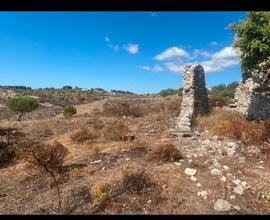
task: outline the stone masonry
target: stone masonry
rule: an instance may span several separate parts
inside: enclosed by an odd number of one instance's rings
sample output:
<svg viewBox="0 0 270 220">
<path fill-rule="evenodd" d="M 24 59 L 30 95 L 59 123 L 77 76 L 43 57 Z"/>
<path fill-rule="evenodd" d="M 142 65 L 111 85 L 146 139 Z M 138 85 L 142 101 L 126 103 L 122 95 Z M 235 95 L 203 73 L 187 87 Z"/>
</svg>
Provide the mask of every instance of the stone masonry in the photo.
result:
<svg viewBox="0 0 270 220">
<path fill-rule="evenodd" d="M 202 115 L 208 112 L 208 99 L 207 90 L 205 86 L 205 78 L 203 66 L 199 64 L 189 64 L 184 66 L 183 89 L 183 98 L 181 106 L 181 111 L 178 120 L 177 125 L 177 129 L 181 132 L 187 132 L 192 131 L 197 116 Z"/>
<path fill-rule="evenodd" d="M 235 97 L 235 101 L 236 111 L 242 114 L 248 119 L 261 119 L 270 118 L 270 62 L 264 62 L 259 65 L 258 70 L 252 72 L 252 76 L 243 82 L 240 83 L 236 90 Z"/>
</svg>

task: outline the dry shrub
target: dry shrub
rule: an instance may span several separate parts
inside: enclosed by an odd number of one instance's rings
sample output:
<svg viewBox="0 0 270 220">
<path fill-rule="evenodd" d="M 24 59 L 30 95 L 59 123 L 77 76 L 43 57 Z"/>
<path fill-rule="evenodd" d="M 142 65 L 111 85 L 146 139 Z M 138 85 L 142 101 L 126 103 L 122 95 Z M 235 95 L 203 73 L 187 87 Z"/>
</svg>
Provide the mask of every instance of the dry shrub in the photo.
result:
<svg viewBox="0 0 270 220">
<path fill-rule="evenodd" d="M 152 184 L 152 182 L 150 178 L 145 172 L 145 170 L 137 168 L 127 168 L 127 169 L 123 171 L 122 185 L 122 189 L 127 192 L 140 195 L 146 193 L 148 188 L 151 188 Z"/>
<path fill-rule="evenodd" d="M 106 124 L 102 131 L 102 134 L 103 132 L 105 138 L 109 140 L 116 140 L 114 141 L 126 140 L 130 135 L 131 131 L 127 125 L 126 124 L 124 120 L 120 119 L 115 122 L 115 121 L 111 123 Z"/>
<path fill-rule="evenodd" d="M 102 151 L 101 147 L 97 146 L 93 146 L 91 150 L 91 153 L 95 156 L 97 156 L 101 154 L 102 152 Z"/>
<path fill-rule="evenodd" d="M 112 191 L 112 187 L 110 184 L 104 183 L 97 183 L 92 187 L 91 188 L 91 195 L 94 201 L 93 204 L 92 208 L 97 209 L 103 209 L 108 203 L 111 197 Z"/>
<path fill-rule="evenodd" d="M 98 138 L 99 134 L 93 129 L 85 128 L 81 128 L 80 130 L 72 134 L 70 137 L 72 141 L 78 144 L 90 140 L 92 141 L 93 139 Z"/>
<path fill-rule="evenodd" d="M 175 96 L 171 98 L 168 103 L 167 107 L 168 111 L 171 115 L 175 117 L 178 116 L 179 116 L 181 107 L 182 97 L 180 96 Z"/>
<path fill-rule="evenodd" d="M 148 109 L 138 103 L 133 102 L 133 103 L 124 102 L 124 101 L 121 102 L 112 100 L 108 100 L 103 106 L 104 110 L 103 110 L 106 115 L 113 116 L 128 116 L 141 117 L 147 114 L 148 113 Z"/>
<path fill-rule="evenodd" d="M 62 168 L 64 160 L 68 153 L 68 150 L 61 144 L 57 142 L 52 143 L 54 144 L 35 144 L 31 150 L 31 154 L 29 155 L 28 162 L 29 162 L 40 167 L 42 167 L 47 171 L 55 172 L 60 173 Z"/>
<path fill-rule="evenodd" d="M 270 124 L 269 120 L 263 121 L 250 121 L 246 120 L 244 116 L 234 112 L 229 112 L 221 110 L 215 110 L 209 114 L 201 117 L 197 119 L 197 126 L 201 128 L 207 128 L 211 134 L 227 137 L 232 139 L 239 140 L 245 145 L 260 145 L 268 140 L 269 142 L 270 134 L 269 130 Z"/>
<path fill-rule="evenodd" d="M 29 141 L 25 141 L 25 135 L 15 129 L 11 128 L 0 128 L 0 167 L 5 166 L 16 160 L 20 159 L 21 157 L 21 151 L 23 151 L 23 149 L 18 148 L 17 145 L 18 143 L 22 144 L 26 146 L 30 145 L 32 143 Z"/>
<path fill-rule="evenodd" d="M 211 110 L 217 107 L 223 107 L 228 105 L 229 104 L 228 101 L 226 101 L 223 99 L 218 98 L 214 97 L 209 97 L 208 100 L 209 109 Z"/>
<path fill-rule="evenodd" d="M 97 168 L 95 166 L 91 165 L 89 165 L 89 166 L 81 168 L 75 168 L 70 170 L 69 173 L 70 177 L 75 178 L 81 177 L 83 173 L 90 174 L 92 174 L 96 172 L 97 170 Z"/>
<path fill-rule="evenodd" d="M 98 118 L 94 118 L 93 123 L 93 128 L 98 130 L 104 128 L 105 124 L 105 123 L 102 119 Z"/>
<path fill-rule="evenodd" d="M 181 154 L 174 144 L 172 143 L 168 143 L 166 144 L 158 146 L 150 155 L 149 154 L 148 160 L 152 161 L 161 162 L 173 162 L 178 161 L 183 158 Z"/>
</svg>

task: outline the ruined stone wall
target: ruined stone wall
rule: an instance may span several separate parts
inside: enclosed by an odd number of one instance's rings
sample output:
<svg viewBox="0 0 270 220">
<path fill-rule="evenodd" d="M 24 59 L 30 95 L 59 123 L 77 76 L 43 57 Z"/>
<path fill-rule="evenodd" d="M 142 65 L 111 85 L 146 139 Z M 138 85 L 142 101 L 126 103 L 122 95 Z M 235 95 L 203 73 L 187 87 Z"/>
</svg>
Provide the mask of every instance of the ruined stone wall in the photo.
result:
<svg viewBox="0 0 270 220">
<path fill-rule="evenodd" d="M 205 86 L 205 78 L 203 66 L 199 64 L 189 64 L 184 66 L 183 87 L 183 98 L 181 106 L 181 111 L 178 120 L 177 125 L 177 129 L 181 132 L 191 131 L 194 125 L 196 117 L 199 115 L 202 115 L 208 112 L 208 99 L 207 90 Z"/>
<path fill-rule="evenodd" d="M 252 73 L 252 77 L 243 82 L 240 83 L 236 90 L 235 96 L 235 100 L 236 110 L 237 111 L 242 114 L 249 119 L 261 119 L 270 118 L 270 62 L 264 62 L 259 65 L 259 69 Z"/>
</svg>

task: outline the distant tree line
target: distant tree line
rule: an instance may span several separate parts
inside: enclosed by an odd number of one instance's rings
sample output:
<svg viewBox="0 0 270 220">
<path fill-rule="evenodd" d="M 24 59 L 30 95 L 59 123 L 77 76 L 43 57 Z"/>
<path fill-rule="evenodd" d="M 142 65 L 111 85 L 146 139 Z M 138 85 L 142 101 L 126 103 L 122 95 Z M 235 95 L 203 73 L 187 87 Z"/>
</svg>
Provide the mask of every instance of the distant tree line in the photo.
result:
<svg viewBox="0 0 270 220">
<path fill-rule="evenodd" d="M 238 86 L 238 82 L 233 82 L 226 85 L 227 84 L 221 84 L 214 86 L 213 87 L 209 89 L 208 94 L 209 92 L 209 97 L 215 98 L 217 99 L 221 99 L 225 101 L 227 101 L 234 98 L 235 91 L 237 86 Z"/>
<path fill-rule="evenodd" d="M 167 89 L 162 90 L 157 94 L 164 97 L 171 95 L 174 95 L 179 94 L 177 95 L 182 95 L 183 89 L 184 88 L 174 89 L 169 88 Z"/>
<path fill-rule="evenodd" d="M 112 93 L 127 94 L 135 94 L 129 91 L 115 90 L 111 90 Z"/>
</svg>

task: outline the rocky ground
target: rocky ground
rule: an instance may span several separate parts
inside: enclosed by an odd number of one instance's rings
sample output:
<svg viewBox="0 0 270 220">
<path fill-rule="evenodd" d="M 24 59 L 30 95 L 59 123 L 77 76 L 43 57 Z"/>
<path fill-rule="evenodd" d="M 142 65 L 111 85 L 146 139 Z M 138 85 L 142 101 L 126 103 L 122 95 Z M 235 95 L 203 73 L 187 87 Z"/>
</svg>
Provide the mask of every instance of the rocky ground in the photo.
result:
<svg viewBox="0 0 270 220">
<path fill-rule="evenodd" d="M 5 120 L 0 120 L 0 126 L 4 128 L 9 127 L 17 128 L 21 131 L 40 141 L 50 143 L 56 140 L 64 145 L 70 151 L 64 162 L 65 170 L 60 177 L 60 189 L 64 212 L 68 214 L 220 214 L 270 214 L 270 182 L 269 163 L 255 146 L 243 147 L 239 142 L 216 136 L 211 136 L 207 130 L 196 131 L 191 137 L 182 137 L 175 132 L 176 114 L 162 111 L 140 117 L 124 116 L 109 116 L 103 113 L 103 107 L 106 100 L 95 102 L 77 106 L 77 116 L 70 118 L 64 118 L 61 114 L 45 119 L 27 120 L 20 122 Z M 52 214 L 59 213 L 57 199 L 57 194 L 54 188 L 50 188 L 46 178 L 37 170 L 30 166 L 26 162 L 20 161 L 1 168 L 0 179 L 0 214 Z M 96 119 L 101 119 L 105 124 L 121 117 L 126 122 L 135 137 L 134 141 L 107 141 L 102 134 L 93 142 L 75 143 L 69 138 L 72 134 L 83 127 L 91 127 Z M 130 168 L 142 168 L 155 184 L 146 188 L 143 194 L 134 194 L 119 190 L 123 181 L 123 172 Z M 173 143 L 181 153 L 182 159 L 173 162 L 149 161 L 149 156 L 159 145 Z M 109 183 L 115 190 L 109 202 L 97 210 L 93 210 L 94 197 L 91 189 L 98 183 Z M 139 142 L 144 144 L 141 148 Z M 93 153 L 94 148 L 97 152 Z"/>
</svg>

